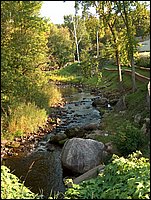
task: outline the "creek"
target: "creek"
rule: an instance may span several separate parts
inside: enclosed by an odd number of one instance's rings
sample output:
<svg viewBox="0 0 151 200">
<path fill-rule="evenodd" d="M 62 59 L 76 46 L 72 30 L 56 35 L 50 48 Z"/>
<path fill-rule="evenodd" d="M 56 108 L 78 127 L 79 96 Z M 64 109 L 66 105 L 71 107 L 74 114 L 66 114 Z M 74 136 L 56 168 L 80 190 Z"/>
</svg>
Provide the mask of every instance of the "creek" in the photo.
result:
<svg viewBox="0 0 151 200">
<path fill-rule="evenodd" d="M 101 120 L 101 117 L 99 112 L 96 108 L 92 106 L 93 99 L 99 98 L 98 96 L 92 95 L 90 91 L 73 86 L 69 85 L 57 85 L 57 88 L 66 102 L 63 107 L 56 107 L 54 110 L 55 116 L 58 121 L 56 126 L 54 130 L 43 137 L 38 143 L 32 151 L 28 152 L 21 152 L 15 156 L 4 157 L 2 163 L 11 169 L 12 172 L 24 182 L 25 186 L 27 186 L 33 193 L 43 194 L 47 199 L 52 192 L 65 192 L 65 186 L 63 182 L 64 174 L 63 169 L 61 163 L 61 153 L 62 147 L 55 144 L 49 144 L 48 141 L 50 139 L 52 132 L 56 134 L 67 129 L 67 128 L 80 127 L 85 126 L 91 123 L 95 123 L 99 124 Z"/>
</svg>

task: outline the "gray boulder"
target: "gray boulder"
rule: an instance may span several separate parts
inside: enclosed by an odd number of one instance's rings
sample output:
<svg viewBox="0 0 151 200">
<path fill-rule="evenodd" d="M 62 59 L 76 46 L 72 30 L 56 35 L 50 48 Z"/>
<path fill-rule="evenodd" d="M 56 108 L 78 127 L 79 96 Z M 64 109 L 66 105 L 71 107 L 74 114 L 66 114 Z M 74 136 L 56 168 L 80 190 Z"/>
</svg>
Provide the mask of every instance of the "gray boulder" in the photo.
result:
<svg viewBox="0 0 151 200">
<path fill-rule="evenodd" d="M 141 115 L 140 114 L 136 114 L 134 117 L 134 122 L 138 124 L 140 123 L 141 119 Z"/>
<path fill-rule="evenodd" d="M 114 110 L 118 112 L 121 111 L 126 110 L 127 106 L 126 107 L 125 96 L 122 96 L 119 100 L 114 107 Z"/>
<path fill-rule="evenodd" d="M 89 170 L 100 164 L 103 162 L 104 156 L 104 149 L 105 147 L 103 143 L 91 139 L 73 138 L 65 142 L 64 146 L 63 147 L 61 155 L 62 166 L 72 171 L 80 174 L 84 173 Z"/>
</svg>

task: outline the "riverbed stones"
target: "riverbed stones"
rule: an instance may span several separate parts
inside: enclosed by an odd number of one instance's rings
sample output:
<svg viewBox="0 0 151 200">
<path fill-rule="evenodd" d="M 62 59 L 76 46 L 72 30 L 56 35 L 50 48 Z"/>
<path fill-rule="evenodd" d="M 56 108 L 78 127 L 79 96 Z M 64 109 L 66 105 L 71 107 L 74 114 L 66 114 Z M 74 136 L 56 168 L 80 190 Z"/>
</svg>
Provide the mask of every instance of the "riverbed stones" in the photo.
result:
<svg viewBox="0 0 151 200">
<path fill-rule="evenodd" d="M 55 134 L 57 135 L 52 135 L 49 140 L 49 142 L 58 143 L 60 143 L 58 142 L 67 138 L 67 136 L 64 132 L 63 130 L 62 132 Z"/>
<path fill-rule="evenodd" d="M 105 145 L 101 142 L 96 141 L 91 139 L 75 138 L 71 138 L 73 139 L 70 139 L 64 144 L 61 155 L 61 159 L 63 167 L 72 171 L 73 172 L 81 174 L 86 172 L 87 171 L 100 164 L 103 162 L 104 157 L 104 151 Z"/>
<path fill-rule="evenodd" d="M 83 128 L 74 127 L 76 128 L 69 128 L 65 130 L 65 133 L 69 139 L 73 138 L 74 137 L 84 137 L 84 136 L 86 132 Z"/>
</svg>

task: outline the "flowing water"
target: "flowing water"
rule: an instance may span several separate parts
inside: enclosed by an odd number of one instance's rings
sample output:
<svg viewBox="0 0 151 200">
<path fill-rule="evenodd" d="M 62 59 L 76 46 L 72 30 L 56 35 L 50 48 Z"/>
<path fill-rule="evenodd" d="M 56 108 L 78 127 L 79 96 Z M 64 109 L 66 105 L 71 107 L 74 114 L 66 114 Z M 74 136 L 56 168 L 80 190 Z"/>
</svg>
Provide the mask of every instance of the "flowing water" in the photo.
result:
<svg viewBox="0 0 151 200">
<path fill-rule="evenodd" d="M 35 149 L 31 152 L 26 153 L 22 152 L 16 156 L 8 157 L 3 160 L 3 164 L 9 167 L 13 173 L 19 177 L 32 192 L 42 194 L 48 198 L 51 192 L 59 191 L 64 193 L 65 187 L 63 181 L 63 170 L 61 164 L 61 147 L 51 144 L 51 148 L 45 148 L 49 146 L 47 142 L 50 137 L 51 137 L 51 133 L 47 134 L 38 144 Z M 95 109 L 92 105 L 93 100 L 99 96 L 91 95 L 89 91 L 79 91 L 78 88 L 69 86 L 58 86 L 58 89 L 62 96 L 66 101 L 66 103 L 63 108 L 56 108 L 56 115 L 59 119 L 59 122 L 56 128 L 56 134 L 60 131 L 67 129 L 65 128 L 80 127 L 92 123 L 100 123 L 100 115 L 99 111 Z"/>
</svg>

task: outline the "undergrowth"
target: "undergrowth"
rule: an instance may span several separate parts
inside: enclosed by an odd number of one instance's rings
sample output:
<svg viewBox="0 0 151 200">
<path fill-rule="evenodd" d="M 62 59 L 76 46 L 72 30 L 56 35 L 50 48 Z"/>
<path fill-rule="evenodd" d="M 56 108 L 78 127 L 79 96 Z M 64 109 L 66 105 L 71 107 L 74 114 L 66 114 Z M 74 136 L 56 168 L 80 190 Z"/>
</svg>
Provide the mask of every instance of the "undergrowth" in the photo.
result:
<svg viewBox="0 0 151 200">
<path fill-rule="evenodd" d="M 4 199 L 37 199 L 38 197 L 38 195 L 33 193 L 26 187 L 25 187 L 23 183 L 21 183 L 19 179 L 14 174 L 10 173 L 10 168 L 9 170 L 6 166 L 2 165 L 1 168 L 1 198 Z"/>
<path fill-rule="evenodd" d="M 143 157 L 142 156 L 140 151 L 136 151 L 136 153 L 134 153 L 128 156 L 128 158 L 120 157 L 116 156 L 118 155 L 113 155 L 112 160 L 112 162 L 106 166 L 104 172 L 100 174 L 97 178 L 84 181 L 78 185 L 76 184 L 72 184 L 72 187 L 67 189 L 64 199 L 150 199 L 150 175 L 149 177 L 150 169 L 150 164 L 149 160 Z"/>
</svg>

